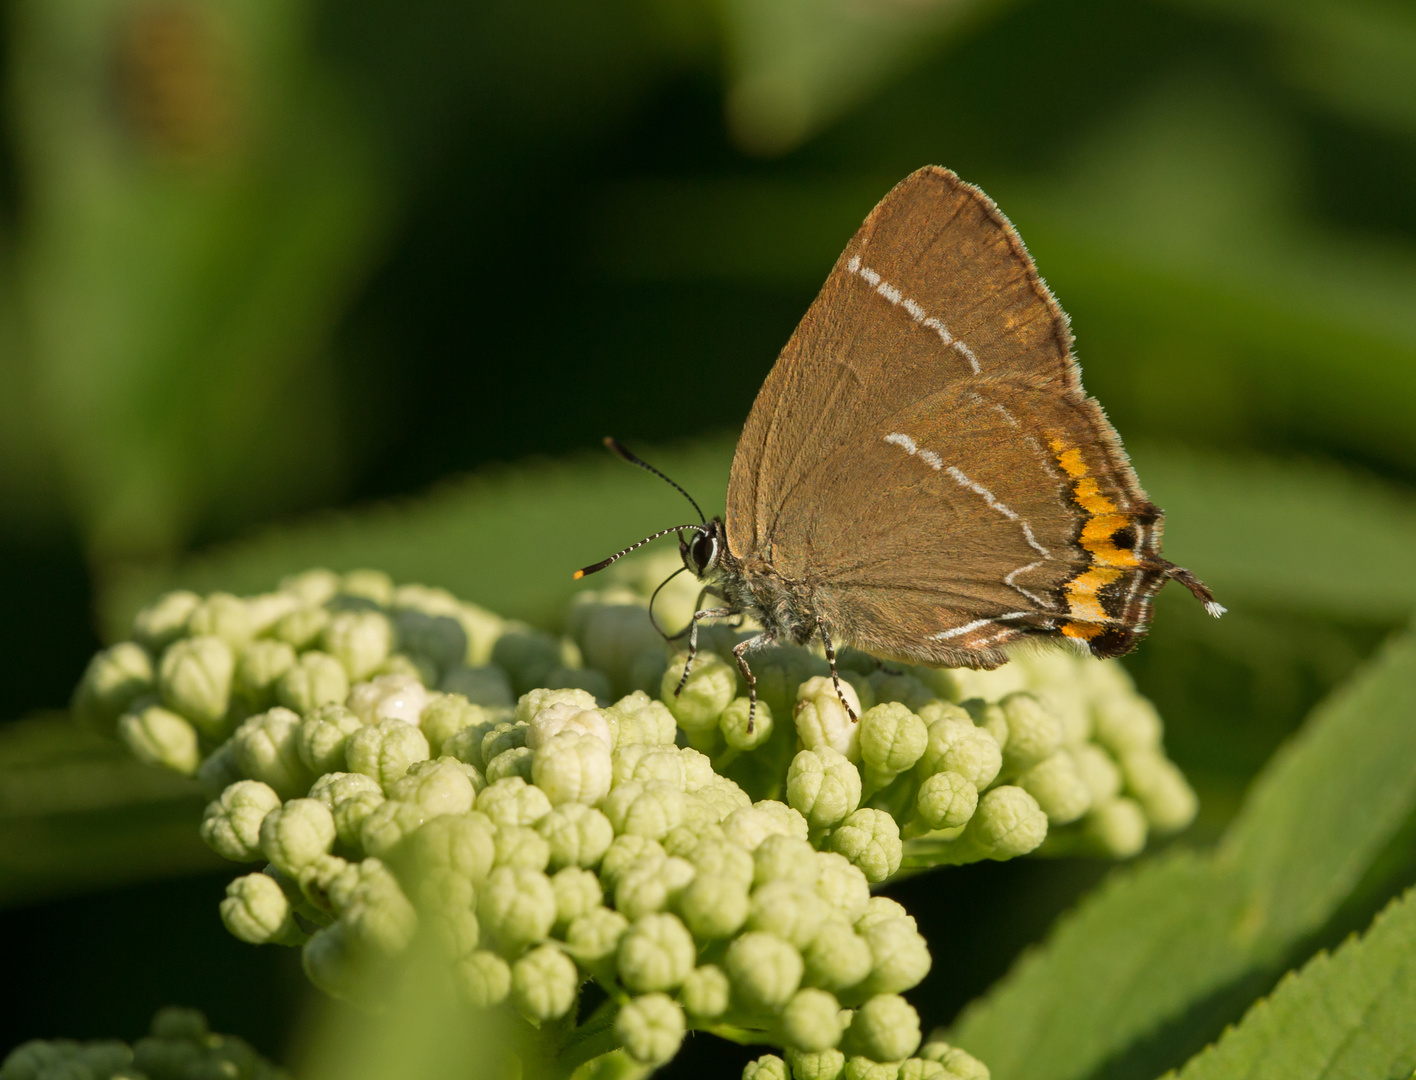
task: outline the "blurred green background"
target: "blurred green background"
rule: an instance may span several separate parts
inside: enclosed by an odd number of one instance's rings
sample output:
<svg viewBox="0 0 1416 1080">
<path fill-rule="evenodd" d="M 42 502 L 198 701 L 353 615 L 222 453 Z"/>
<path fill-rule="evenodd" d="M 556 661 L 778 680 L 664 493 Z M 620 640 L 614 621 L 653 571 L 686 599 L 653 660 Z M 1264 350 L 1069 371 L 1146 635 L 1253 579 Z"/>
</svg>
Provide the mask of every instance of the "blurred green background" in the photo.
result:
<svg viewBox="0 0 1416 1080">
<path fill-rule="evenodd" d="M 1307 711 L 1416 608 L 1416 6 L 1401 0 L 1078 0 L 615 0 L 397 4 L 382 0 L 9 0 L 4 5 L 4 126 L 0 150 L 0 718 L 61 707 L 90 652 L 152 592 L 176 583 L 257 591 L 303 565 L 376 566 L 550 626 L 570 593 L 567 572 L 681 515 L 673 494 L 598 455 L 598 438 L 613 431 L 720 508 L 733 437 L 774 357 L 864 213 L 916 166 L 943 163 L 989 192 L 1012 218 L 1073 321 L 1086 380 L 1134 451 L 1143 482 L 1171 515 L 1169 552 L 1208 579 L 1233 613 L 1213 624 L 1183 597 L 1163 596 L 1154 635 L 1127 663 L 1167 718 L 1169 745 L 1205 799 L 1193 844 L 1216 836 L 1254 773 Z M 34 719 L 6 726 L 0 751 L 0 941 L 32 992 L 0 1019 L 3 1048 L 33 1035 L 136 1036 L 157 1004 L 181 1000 L 278 1055 L 306 999 L 292 958 L 230 941 L 214 916 L 224 877 L 195 845 L 192 794 L 136 775 L 101 745 L 74 746 Z M 912 882 L 895 890 L 929 929 L 963 918 L 975 931 L 936 945 L 936 972 L 915 997 L 928 1022 L 945 1022 L 1106 869 L 1080 860 L 970 868 L 956 890 Z M 1354 926 L 1415 872 L 1397 851 L 1387 876 L 1327 933 Z M 698 1039 L 672 1074 L 721 1075 L 739 1052 Z M 1134 1070 L 1184 1060 L 1174 1047 Z"/>
</svg>

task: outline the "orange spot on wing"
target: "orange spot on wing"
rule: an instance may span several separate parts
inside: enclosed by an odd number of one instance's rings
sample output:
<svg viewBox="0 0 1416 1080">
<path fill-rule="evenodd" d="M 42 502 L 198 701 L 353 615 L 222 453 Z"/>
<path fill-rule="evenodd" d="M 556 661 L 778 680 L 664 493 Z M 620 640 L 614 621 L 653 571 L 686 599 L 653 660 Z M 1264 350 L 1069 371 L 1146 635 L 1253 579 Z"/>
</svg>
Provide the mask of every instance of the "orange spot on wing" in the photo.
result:
<svg viewBox="0 0 1416 1080">
<path fill-rule="evenodd" d="M 1084 572 L 1071 580 L 1066 586 L 1069 614 L 1077 619 L 1101 622 L 1107 621 L 1108 617 L 1098 597 L 1100 590 L 1122 576 L 1120 569 L 1098 566 Z"/>
<path fill-rule="evenodd" d="M 1060 629 L 1063 635 L 1082 641 L 1088 641 L 1102 632 L 1103 627 L 1091 624 L 1078 622 L 1068 622 Z"/>
<path fill-rule="evenodd" d="M 1058 462 L 1062 469 L 1070 476 L 1077 478 L 1087 475 L 1088 470 L 1079 448 L 1069 447 L 1060 439 L 1051 439 L 1050 446 L 1057 455 Z"/>
<path fill-rule="evenodd" d="M 1112 540 L 1113 533 L 1129 524 L 1129 517 L 1121 514 L 1096 515 L 1085 523 L 1080 536 L 1081 546 L 1091 554 L 1096 562 L 1105 566 L 1130 568 L 1140 566 L 1140 561 L 1132 551 L 1116 547 Z"/>
</svg>

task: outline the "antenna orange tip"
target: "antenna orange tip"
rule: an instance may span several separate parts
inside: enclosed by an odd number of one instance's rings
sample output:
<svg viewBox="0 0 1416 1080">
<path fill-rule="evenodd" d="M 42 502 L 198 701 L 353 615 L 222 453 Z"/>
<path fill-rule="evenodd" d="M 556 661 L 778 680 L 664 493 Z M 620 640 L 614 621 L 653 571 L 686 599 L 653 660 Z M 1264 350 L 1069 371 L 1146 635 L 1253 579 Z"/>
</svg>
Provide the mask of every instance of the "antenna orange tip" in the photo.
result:
<svg viewBox="0 0 1416 1080">
<path fill-rule="evenodd" d="M 580 580 L 584 575 L 584 570 L 576 570 L 573 575 L 573 580 Z"/>
</svg>

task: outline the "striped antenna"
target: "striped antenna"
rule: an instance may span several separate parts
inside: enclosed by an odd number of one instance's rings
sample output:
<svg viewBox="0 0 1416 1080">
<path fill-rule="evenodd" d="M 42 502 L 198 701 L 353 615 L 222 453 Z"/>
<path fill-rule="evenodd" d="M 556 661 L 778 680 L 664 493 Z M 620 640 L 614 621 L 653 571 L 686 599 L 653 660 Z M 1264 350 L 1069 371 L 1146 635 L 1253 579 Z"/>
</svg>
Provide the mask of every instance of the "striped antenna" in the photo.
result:
<svg viewBox="0 0 1416 1080">
<path fill-rule="evenodd" d="M 576 571 L 572 579 L 577 580 L 606 568 L 624 556 L 652 541 L 668 534 L 688 529 L 696 531 L 702 531 L 702 525 L 688 524 L 665 529 L 645 538 L 599 562 Z"/>
<path fill-rule="evenodd" d="M 623 460 L 641 468 L 657 476 L 673 487 L 688 500 L 698 514 L 701 522 L 706 523 L 706 517 L 697 503 L 685 489 L 659 470 L 650 465 L 631 452 L 612 437 L 606 436 L 603 441 L 604 445 Z"/>
</svg>

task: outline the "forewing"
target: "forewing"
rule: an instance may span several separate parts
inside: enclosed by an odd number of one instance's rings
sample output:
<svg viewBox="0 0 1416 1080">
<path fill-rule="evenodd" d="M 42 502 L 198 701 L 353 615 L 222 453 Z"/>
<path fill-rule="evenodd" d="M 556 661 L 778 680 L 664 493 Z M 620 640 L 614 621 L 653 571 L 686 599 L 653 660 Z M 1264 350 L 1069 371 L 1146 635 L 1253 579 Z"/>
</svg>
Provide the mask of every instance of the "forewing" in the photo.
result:
<svg viewBox="0 0 1416 1080">
<path fill-rule="evenodd" d="M 1027 375 L 1061 391 L 1080 391 L 1067 321 L 1042 282 L 1015 231 L 988 197 L 941 167 L 918 170 L 895 187 L 870 214 L 842 254 L 818 296 L 780 356 L 754 403 L 735 455 L 728 493 L 728 542 L 738 556 L 759 548 L 775 534 L 784 502 L 823 459 L 863 437 L 884 419 L 967 378 Z"/>
</svg>

